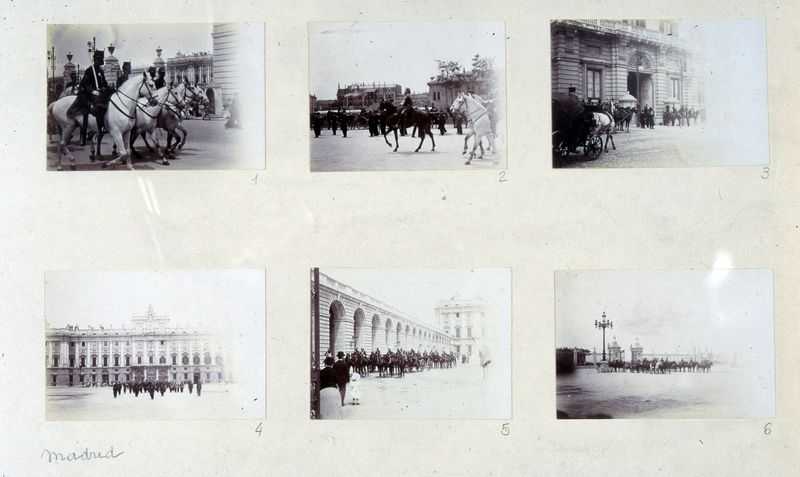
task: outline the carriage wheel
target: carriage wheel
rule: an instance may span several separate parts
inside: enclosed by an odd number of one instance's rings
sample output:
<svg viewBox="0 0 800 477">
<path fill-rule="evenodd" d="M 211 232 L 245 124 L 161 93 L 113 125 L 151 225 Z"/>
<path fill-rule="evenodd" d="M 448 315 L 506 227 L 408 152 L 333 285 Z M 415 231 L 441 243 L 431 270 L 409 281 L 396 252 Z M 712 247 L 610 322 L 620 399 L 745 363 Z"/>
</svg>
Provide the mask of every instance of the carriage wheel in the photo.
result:
<svg viewBox="0 0 800 477">
<path fill-rule="evenodd" d="M 584 153 L 589 156 L 591 160 L 595 160 L 602 153 L 603 147 L 603 141 L 601 137 L 597 135 L 593 135 L 595 136 L 591 136 L 584 147 Z"/>
</svg>

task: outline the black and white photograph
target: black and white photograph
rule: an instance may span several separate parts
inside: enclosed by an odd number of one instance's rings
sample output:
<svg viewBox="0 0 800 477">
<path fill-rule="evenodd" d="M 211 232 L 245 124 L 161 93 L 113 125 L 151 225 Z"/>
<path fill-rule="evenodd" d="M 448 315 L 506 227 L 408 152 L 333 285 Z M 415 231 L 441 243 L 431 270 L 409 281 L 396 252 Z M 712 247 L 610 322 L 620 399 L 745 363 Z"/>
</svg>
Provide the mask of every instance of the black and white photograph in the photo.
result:
<svg viewBox="0 0 800 477">
<path fill-rule="evenodd" d="M 263 169 L 265 164 L 264 126 L 265 104 L 264 24 L 259 23 L 176 23 L 172 24 L 52 24 L 47 27 L 47 170 L 80 170 L 125 169 L 141 170 L 174 169 L 192 170 Z"/>
<path fill-rule="evenodd" d="M 503 419 L 511 417 L 511 269 L 422 269 L 319 268 L 311 270 L 311 359 L 310 394 L 312 419 Z"/>
<path fill-rule="evenodd" d="M 551 20 L 552 147 L 554 168 L 597 168 L 729 166 L 769 165 L 768 111 L 765 21 L 744 19 L 714 20 L 649 19 L 643 20 L 568 20 Z"/>
<path fill-rule="evenodd" d="M 265 277 L 263 268 L 235 270 L 128 271 L 124 272 L 59 271 L 46 273 L 45 387 L 46 419 L 50 421 L 264 419 L 265 409 Z"/>
<path fill-rule="evenodd" d="M 505 26 L 504 22 L 464 21 L 442 22 L 383 22 L 309 23 L 310 129 L 310 171 L 370 171 L 488 169 L 504 168 L 506 160 L 505 87 Z"/>
<path fill-rule="evenodd" d="M 773 326 L 773 274 L 771 270 L 714 269 L 675 271 L 557 271 L 555 277 L 557 418 L 562 419 L 673 418 L 769 418 L 775 415 L 774 333 Z"/>
</svg>

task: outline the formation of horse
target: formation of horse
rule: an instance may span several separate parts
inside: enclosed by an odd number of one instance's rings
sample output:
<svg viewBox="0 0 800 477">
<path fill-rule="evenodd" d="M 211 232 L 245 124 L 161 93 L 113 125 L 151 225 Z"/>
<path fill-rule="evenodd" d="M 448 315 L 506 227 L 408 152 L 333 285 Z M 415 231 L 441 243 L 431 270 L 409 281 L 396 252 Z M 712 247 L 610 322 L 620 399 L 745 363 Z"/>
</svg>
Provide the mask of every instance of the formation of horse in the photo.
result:
<svg viewBox="0 0 800 477">
<path fill-rule="evenodd" d="M 432 152 L 435 151 L 436 144 L 430 125 L 442 126 L 447 119 L 447 113 L 439 111 L 428 111 L 416 108 L 404 113 L 388 101 L 381 101 L 378 110 L 378 115 L 386 126 L 383 135 L 386 144 L 390 147 L 394 146 L 393 153 L 399 150 L 398 131 L 413 128 L 412 137 L 419 136 L 419 143 L 414 152 L 419 152 L 423 145 L 426 137 L 430 138 Z M 488 149 L 496 154 L 494 127 L 488 107 L 488 102 L 476 95 L 468 93 L 459 93 L 449 109 L 450 115 L 464 117 L 469 130 L 465 137 L 463 155 L 467 154 L 469 138 L 473 138 L 473 147 L 465 164 L 470 165 L 476 154 L 476 149 L 480 147 L 480 158 L 484 157 L 483 139 L 487 140 L 489 144 Z M 386 137 L 394 132 L 394 145 Z"/>
<path fill-rule="evenodd" d="M 647 358 L 633 362 L 624 362 L 620 360 L 609 361 L 608 366 L 614 372 L 648 373 L 655 374 L 665 374 L 675 372 L 698 372 L 708 373 L 713 363 L 711 360 L 705 360 L 695 361 L 695 359 L 674 361 L 665 358 L 648 360 Z"/>
<path fill-rule="evenodd" d="M 207 104 L 208 99 L 203 91 L 195 85 L 181 83 L 156 89 L 152 78 L 143 72 L 141 76 L 134 75 L 117 88 L 110 92 L 109 103 L 103 117 L 104 121 L 105 131 L 99 129 L 95 115 L 89 115 L 87 129 L 87 137 L 91 137 L 90 161 L 104 160 L 100 149 L 103 136 L 108 133 L 113 139 L 115 151 L 119 154 L 116 158 L 102 164 L 103 168 L 115 165 L 125 160 L 129 169 L 133 169 L 131 156 L 141 157 L 133 146 L 137 136 L 141 135 L 149 149 L 153 151 L 150 142 L 154 145 L 163 165 L 168 165 L 167 157 L 174 158 L 174 148 L 170 148 L 173 137 L 177 139 L 176 146 L 181 150 L 186 140 L 187 132 L 180 124 L 183 109 L 196 103 Z M 76 130 L 80 130 L 83 115 L 67 115 L 68 110 L 75 99 L 74 95 L 66 95 L 48 105 L 48 122 L 60 135 L 56 164 L 58 170 L 62 170 L 61 157 L 65 154 L 69 160 L 71 170 L 76 170 L 75 159 L 68 146 Z M 167 132 L 166 148 L 162 149 L 154 132 L 159 128 Z"/>
<path fill-rule="evenodd" d="M 378 373 L 378 377 L 394 377 L 403 378 L 406 372 L 418 372 L 433 369 L 445 369 L 454 367 L 458 362 L 455 354 L 446 352 L 440 353 L 436 351 L 429 352 L 425 351 L 421 353 L 413 349 L 409 350 L 399 349 L 393 352 L 389 350 L 382 354 L 379 348 L 369 354 L 362 348 L 346 355 L 345 360 L 349 366 L 363 377 L 367 377 L 371 373 Z"/>
</svg>

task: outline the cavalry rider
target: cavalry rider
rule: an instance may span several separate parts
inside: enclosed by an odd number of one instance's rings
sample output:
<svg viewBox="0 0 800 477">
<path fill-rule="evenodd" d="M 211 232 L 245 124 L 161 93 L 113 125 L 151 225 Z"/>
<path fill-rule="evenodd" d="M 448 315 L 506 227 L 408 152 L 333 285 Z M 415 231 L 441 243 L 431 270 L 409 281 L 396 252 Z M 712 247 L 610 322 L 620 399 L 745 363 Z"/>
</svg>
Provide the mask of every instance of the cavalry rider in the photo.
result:
<svg viewBox="0 0 800 477">
<path fill-rule="evenodd" d="M 158 77 L 154 79 L 155 87 L 157 90 L 161 88 L 166 86 L 165 74 L 165 70 L 163 66 L 158 69 Z"/>
<path fill-rule="evenodd" d="M 94 113 L 97 118 L 98 126 L 99 130 L 102 126 L 103 118 L 104 114 L 100 114 L 99 110 L 102 105 L 101 92 L 105 93 L 109 86 L 105 78 L 102 68 L 104 60 L 104 50 L 95 50 L 93 56 L 93 63 L 90 67 L 86 69 L 79 85 L 77 97 L 66 114 L 70 116 L 83 113 L 83 117 L 81 129 L 81 145 L 85 147 L 87 133 L 88 121 L 88 117 L 93 104 L 95 107 Z"/>
<path fill-rule="evenodd" d="M 411 123 L 411 116 L 413 112 L 413 102 L 410 88 L 405 88 L 404 95 L 404 99 L 399 113 L 400 117 L 401 135 L 405 136 L 407 133 L 406 131 L 407 125 Z"/>
<path fill-rule="evenodd" d="M 70 80 L 65 87 L 65 91 L 66 91 L 65 95 L 70 95 L 77 94 L 78 86 L 77 74 L 74 70 L 70 74 Z"/>
<path fill-rule="evenodd" d="M 129 79 L 131 71 L 131 62 L 124 62 L 122 68 L 122 73 L 117 79 L 116 83 L 116 87 L 119 88 L 123 83 Z"/>
</svg>

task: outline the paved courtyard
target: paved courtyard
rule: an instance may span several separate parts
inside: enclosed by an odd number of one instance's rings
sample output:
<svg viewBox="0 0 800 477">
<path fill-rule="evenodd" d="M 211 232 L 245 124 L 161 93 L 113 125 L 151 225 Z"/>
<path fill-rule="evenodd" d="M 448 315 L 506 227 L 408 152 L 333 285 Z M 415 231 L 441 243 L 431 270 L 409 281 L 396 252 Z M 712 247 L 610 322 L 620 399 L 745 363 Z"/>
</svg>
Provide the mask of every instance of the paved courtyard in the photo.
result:
<svg viewBox="0 0 800 477">
<path fill-rule="evenodd" d="M 592 368 L 578 368 L 574 374 L 557 376 L 557 409 L 570 418 L 600 417 L 605 418 L 744 418 L 771 417 L 774 413 L 774 385 L 769 378 L 742 369 L 715 365 L 706 373 L 692 373 L 682 372 L 663 374 L 635 373 L 599 373 Z"/>
<path fill-rule="evenodd" d="M 233 169 L 259 169 L 264 167 L 265 162 L 263 141 L 264 131 L 250 128 L 246 125 L 241 129 L 225 129 L 226 120 L 208 120 L 192 119 L 182 121 L 181 126 L 187 130 L 187 139 L 183 148 L 175 152 L 176 159 L 169 159 L 169 165 L 162 165 L 158 154 L 149 152 L 140 136 L 133 145 L 143 158 L 132 158 L 135 170 L 198 170 Z M 75 157 L 78 171 L 101 170 L 101 162 L 91 162 L 89 158 L 90 146 L 80 147 L 79 133 L 76 129 L 69 147 Z M 47 170 L 56 170 L 57 148 L 57 135 L 53 135 L 48 138 L 47 149 Z M 110 135 L 104 135 L 101 148 L 106 160 L 111 160 L 113 141 Z M 155 134 L 162 147 L 166 145 L 167 133 L 159 129 Z M 62 156 L 62 167 L 69 172 L 69 160 Z M 127 170 L 127 166 L 123 163 L 109 170 Z"/>
<path fill-rule="evenodd" d="M 465 165 L 466 157 L 462 155 L 465 136 L 456 134 L 455 129 L 448 125 L 448 131 L 443 137 L 438 130 L 433 130 L 436 146 L 435 151 L 431 151 L 432 143 L 427 136 L 419 152 L 413 152 L 419 146 L 419 138 L 410 137 L 411 129 L 406 137 L 398 135 L 399 150 L 394 152 L 394 134 L 387 135 L 387 139 L 393 144 L 390 148 L 385 142 L 383 136 L 370 137 L 368 130 L 349 130 L 347 139 L 343 137 L 340 130 L 335 137 L 330 130 L 325 129 L 319 138 L 314 137 L 313 129 L 309 131 L 310 145 L 310 168 L 311 172 L 328 171 L 384 171 L 500 169 L 505 167 L 505 141 L 502 136 L 498 136 L 496 143 L 499 154 L 488 153 L 481 159 L 475 158 L 470 165 Z M 470 139 L 470 150 L 474 141 Z"/>
<path fill-rule="evenodd" d="M 156 392 L 152 401 L 148 393 L 140 393 L 137 398 L 133 393 L 123 393 L 114 399 L 111 387 L 90 388 L 72 387 L 48 387 L 46 393 L 46 419 L 56 421 L 103 420 L 228 419 L 252 419 L 263 418 L 265 406 L 263 400 L 253 396 L 245 396 L 237 385 L 233 384 L 212 383 L 203 385 L 201 396 L 188 392 L 188 387 L 184 387 L 184 392 L 171 393 L 167 390 L 163 396 Z"/>
<path fill-rule="evenodd" d="M 380 378 L 376 372 L 361 381 L 361 404 L 352 406 L 348 395 L 343 411 L 343 418 L 348 419 L 505 419 L 511 417 L 511 385 L 510 372 L 506 369 L 491 368 L 489 376 L 484 380 L 482 368 L 475 363 L 448 369 L 433 369 L 421 372 L 407 373 L 404 378 Z"/>
<path fill-rule="evenodd" d="M 701 123 L 689 127 L 667 126 L 655 126 L 655 129 L 643 129 L 631 124 L 630 132 L 617 132 L 613 135 L 616 150 L 612 150 L 612 143 L 608 142 L 608 153 L 604 152 L 594 161 L 584 156 L 582 146 L 577 154 L 573 154 L 564 160 L 562 167 L 574 168 L 679 167 L 757 165 L 768 164 L 768 149 L 763 141 L 751 141 L 741 132 L 732 131 L 720 124 Z"/>
</svg>

